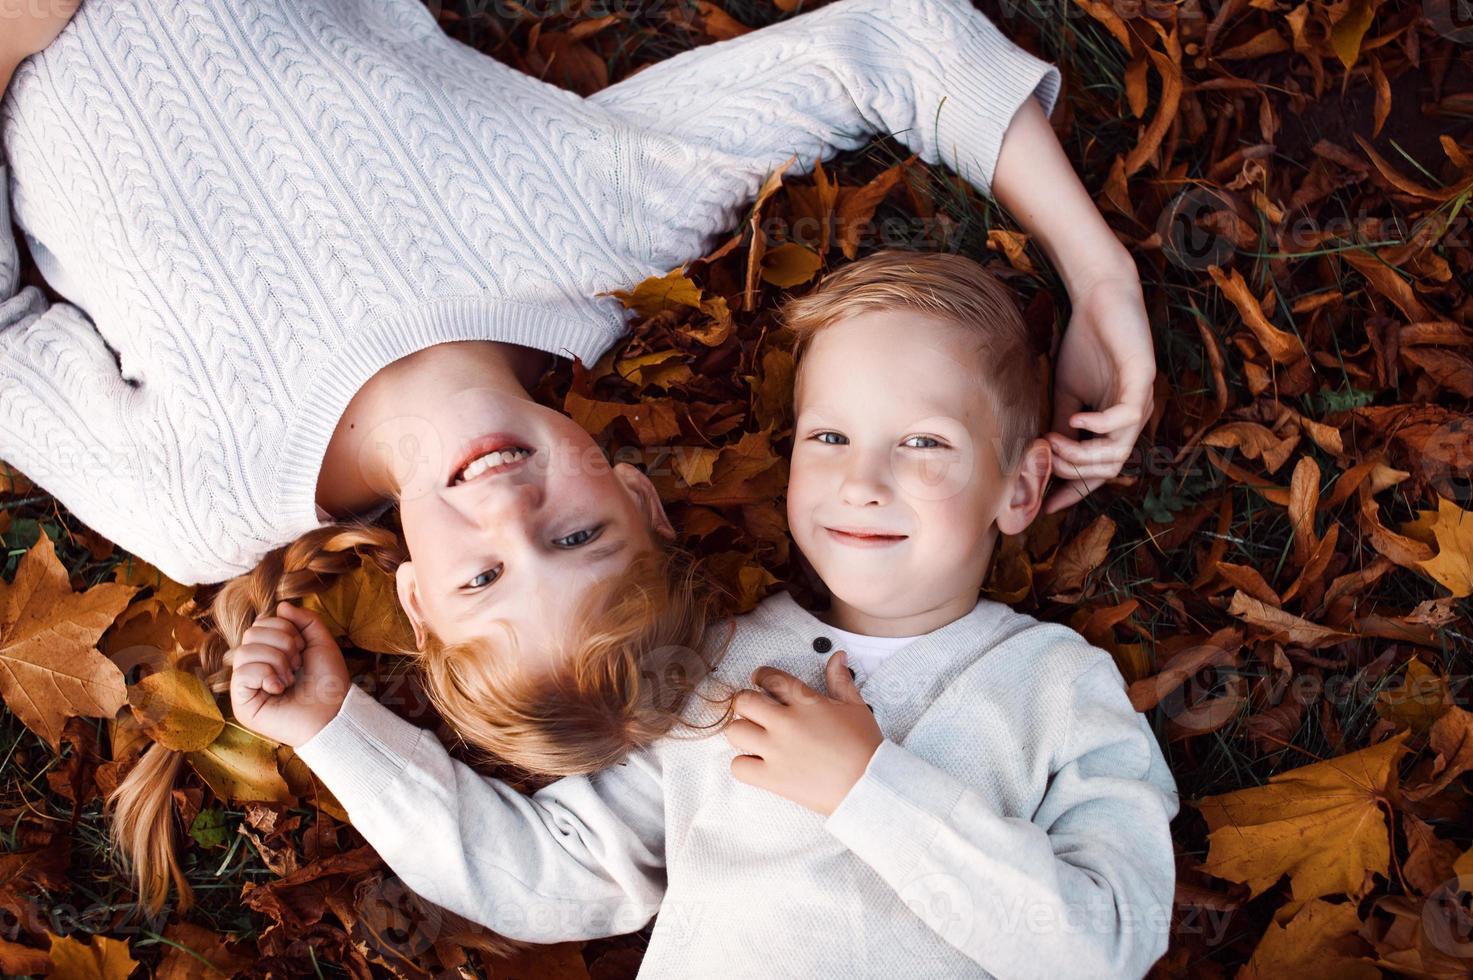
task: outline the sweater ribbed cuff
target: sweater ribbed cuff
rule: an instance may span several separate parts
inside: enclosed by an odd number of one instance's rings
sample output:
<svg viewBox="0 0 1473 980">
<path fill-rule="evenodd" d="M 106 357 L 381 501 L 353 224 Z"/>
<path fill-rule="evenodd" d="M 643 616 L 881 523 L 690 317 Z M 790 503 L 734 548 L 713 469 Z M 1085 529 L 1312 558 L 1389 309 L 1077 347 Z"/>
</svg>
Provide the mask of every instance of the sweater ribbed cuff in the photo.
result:
<svg viewBox="0 0 1473 980">
<path fill-rule="evenodd" d="M 1058 70 L 1010 41 L 967 1 L 959 19 L 956 46 L 943 63 L 942 86 L 946 96 L 934 120 L 917 120 L 920 126 L 934 126 L 940 160 L 990 196 L 1001 146 L 1014 115 L 1028 97 L 1038 98 L 1046 116 L 1051 115 L 1060 90 L 1061 80 Z"/>
<path fill-rule="evenodd" d="M 924 857 L 941 825 L 964 792 L 963 783 L 887 738 L 877 748 L 861 777 L 825 821 L 823 828 L 889 881 L 905 881 Z"/>
<path fill-rule="evenodd" d="M 386 793 L 402 775 L 414 754 L 421 738 L 432 737 L 428 732 L 404 720 L 356 685 L 350 685 L 342 705 L 331 721 L 308 740 L 295 748 L 295 752 L 323 782 L 356 824 L 375 807 L 385 805 Z"/>
</svg>

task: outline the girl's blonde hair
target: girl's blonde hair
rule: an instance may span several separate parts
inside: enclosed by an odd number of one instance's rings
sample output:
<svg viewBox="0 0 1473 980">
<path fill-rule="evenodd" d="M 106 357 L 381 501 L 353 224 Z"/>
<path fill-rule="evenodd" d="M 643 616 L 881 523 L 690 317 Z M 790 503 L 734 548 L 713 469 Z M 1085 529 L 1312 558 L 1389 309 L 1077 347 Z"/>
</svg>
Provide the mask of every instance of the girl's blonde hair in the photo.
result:
<svg viewBox="0 0 1473 980">
<path fill-rule="evenodd" d="M 428 695 L 446 721 L 472 746 L 531 773 L 557 775 L 592 772 L 657 739 L 675 724 L 686 695 L 717 666 L 731 638 L 707 646 L 709 627 L 726 613 L 721 603 L 731 598 L 707 577 L 704 565 L 683 549 L 668 545 L 639 554 L 622 573 L 599 582 L 585 597 L 573 619 L 580 627 L 567 640 L 557 667 L 536 678 L 513 668 L 517 659 L 494 637 L 447 645 L 428 629 L 423 650 L 415 651 Z M 216 695 L 229 691 L 230 653 L 258 617 L 272 614 L 281 599 L 294 602 L 323 591 L 367 560 L 391 575 L 409 555 L 398 531 L 355 521 L 322 526 L 267 555 L 254 570 L 223 585 L 210 603 L 212 628 L 200 650 L 181 659 L 178 667 L 195 671 Z M 194 900 L 175 849 L 173 794 L 186 755 L 154 742 L 139 756 L 104 802 L 116 857 L 134 882 L 142 908 L 151 916 L 163 909 L 172 884 L 183 912 Z"/>
</svg>

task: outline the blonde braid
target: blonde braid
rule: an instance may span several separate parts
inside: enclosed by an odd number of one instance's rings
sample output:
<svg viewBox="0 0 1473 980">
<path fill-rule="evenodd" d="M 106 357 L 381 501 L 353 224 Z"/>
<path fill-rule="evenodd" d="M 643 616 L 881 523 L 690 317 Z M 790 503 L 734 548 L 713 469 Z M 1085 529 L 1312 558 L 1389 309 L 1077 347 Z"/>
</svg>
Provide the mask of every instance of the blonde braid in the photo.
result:
<svg viewBox="0 0 1473 980">
<path fill-rule="evenodd" d="M 258 617 L 273 614 L 279 600 L 296 601 L 325 590 L 343 576 L 354 572 L 365 557 L 390 575 L 408 556 L 400 536 L 391 529 L 354 522 L 325 525 L 266 555 L 254 570 L 223 585 L 210 603 L 211 628 L 200 650 L 183 656 L 177 666 L 200 676 L 215 694 L 227 693 L 230 681 L 230 654 Z M 179 895 L 179 911 L 190 909 L 194 898 L 178 859 L 174 842 L 172 794 L 183 767 L 185 753 L 155 743 L 145 750 L 105 801 L 104 811 L 111 819 L 110 833 L 120 865 L 133 879 L 144 911 L 155 916 L 166 903 L 171 883 Z"/>
</svg>

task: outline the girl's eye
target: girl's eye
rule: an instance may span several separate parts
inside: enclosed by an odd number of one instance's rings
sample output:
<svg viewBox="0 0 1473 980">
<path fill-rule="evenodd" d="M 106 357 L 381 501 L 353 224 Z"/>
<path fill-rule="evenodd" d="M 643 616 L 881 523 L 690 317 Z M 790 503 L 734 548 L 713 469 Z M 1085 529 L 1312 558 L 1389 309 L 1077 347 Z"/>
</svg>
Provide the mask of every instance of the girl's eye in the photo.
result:
<svg viewBox="0 0 1473 980">
<path fill-rule="evenodd" d="M 598 532 L 602 530 L 602 526 L 596 528 L 580 530 L 571 535 L 555 540 L 555 544 L 561 547 L 570 548 L 578 547 L 589 542 Z M 588 535 L 588 537 L 580 537 L 580 535 Z"/>
<path fill-rule="evenodd" d="M 489 574 L 491 570 L 480 573 L 467 583 L 468 587 L 473 589 L 480 588 L 491 584 L 500 577 L 500 570 L 503 566 L 499 564 L 494 570 L 497 574 L 496 578 L 489 582 L 483 584 L 485 585 L 477 585 L 478 580 Z"/>
<path fill-rule="evenodd" d="M 922 440 L 929 441 L 932 445 L 916 446 L 910 447 L 923 449 L 932 448 L 942 448 L 943 444 L 938 440 L 933 437 L 927 436 L 913 436 L 906 440 L 907 443 L 913 440 Z"/>
<path fill-rule="evenodd" d="M 821 432 L 812 437 L 823 444 L 834 445 L 844 444 L 841 442 L 823 442 L 823 436 L 833 436 L 841 440 L 848 441 L 845 437 L 838 433 L 825 431 L 827 432 Z"/>
</svg>

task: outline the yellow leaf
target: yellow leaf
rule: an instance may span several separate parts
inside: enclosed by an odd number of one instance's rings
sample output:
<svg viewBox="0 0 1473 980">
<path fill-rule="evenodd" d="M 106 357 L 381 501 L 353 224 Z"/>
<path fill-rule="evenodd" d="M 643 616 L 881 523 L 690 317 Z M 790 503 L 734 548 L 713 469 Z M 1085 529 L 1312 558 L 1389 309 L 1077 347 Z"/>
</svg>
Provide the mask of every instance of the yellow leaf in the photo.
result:
<svg viewBox="0 0 1473 980">
<path fill-rule="evenodd" d="M 1444 498 L 1439 498 L 1438 511 L 1419 511 L 1423 520 L 1416 523 L 1429 527 L 1438 544 L 1438 552 L 1433 558 L 1416 562 L 1431 577 L 1449 589 L 1455 597 L 1465 597 L 1473 593 L 1473 513 L 1464 510 Z"/>
<path fill-rule="evenodd" d="M 62 937 L 49 934 L 52 969 L 48 976 L 49 980 L 125 980 L 138 964 L 131 956 L 126 941 L 94 934 L 87 945 L 70 936 Z"/>
<path fill-rule="evenodd" d="M 59 752 L 61 732 L 68 716 L 111 718 L 127 699 L 123 672 L 96 649 L 95 643 L 128 604 L 137 587 L 103 582 L 82 593 L 73 592 L 67 572 L 56 557 L 51 540 L 43 531 L 20 561 L 12 584 L 0 584 L 0 695 L 18 718 Z"/>
<path fill-rule="evenodd" d="M 1361 922 L 1354 906 L 1314 900 L 1302 907 L 1286 925 L 1271 922 L 1249 962 L 1238 975 L 1238 980 L 1264 980 L 1291 976 L 1299 980 L 1374 980 L 1383 974 L 1364 955 L 1371 952 L 1371 947 L 1356 934 Z"/>
<path fill-rule="evenodd" d="M 1414 658 L 1408 661 L 1402 678 L 1393 677 L 1377 695 L 1376 710 L 1380 717 L 1387 718 L 1418 734 L 1423 734 L 1451 705 L 1448 689 L 1442 677 L 1419 660 Z"/>
<path fill-rule="evenodd" d="M 202 679 L 192 672 L 171 668 L 147 676 L 128 689 L 128 700 L 141 727 L 160 744 L 170 749 L 187 752 L 205 749 L 219 736 L 224 726 L 224 719 L 211 692 Z"/>
<path fill-rule="evenodd" d="M 264 740 L 236 724 L 227 723 L 217 739 L 205 749 L 188 753 L 186 757 L 195 770 L 220 799 L 228 801 L 256 801 L 293 802 L 293 797 L 279 770 L 273 743 Z"/>
<path fill-rule="evenodd" d="M 1197 804 L 1209 827 L 1209 855 L 1200 869 L 1218 877 L 1248 884 L 1252 898 L 1263 892 L 1286 873 L 1290 876 L 1294 900 L 1303 901 L 1339 892 L 1357 899 L 1363 896 L 1366 870 L 1387 874 L 1390 846 L 1383 806 L 1397 785 L 1396 763 L 1405 750 L 1405 731 L 1375 746 L 1273 776 L 1268 784 L 1205 798 Z"/>
<path fill-rule="evenodd" d="M 1346 69 L 1350 69 L 1359 58 L 1363 38 L 1374 18 L 1376 4 L 1371 0 L 1351 0 L 1349 9 L 1333 26 L 1331 32 L 1331 44 L 1338 58 Z"/>
<path fill-rule="evenodd" d="M 366 559 L 350 574 L 342 576 L 325 592 L 303 598 L 301 606 L 318 613 L 336 638 L 346 637 L 349 643 L 357 648 L 379 653 L 402 654 L 417 651 L 412 628 L 398 599 L 394 577 Z"/>
</svg>

